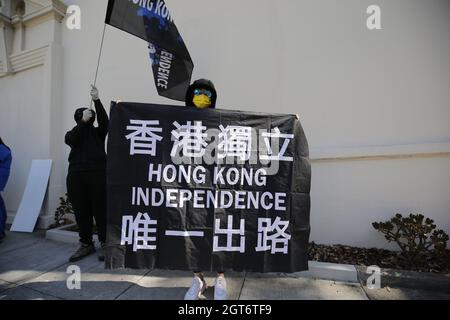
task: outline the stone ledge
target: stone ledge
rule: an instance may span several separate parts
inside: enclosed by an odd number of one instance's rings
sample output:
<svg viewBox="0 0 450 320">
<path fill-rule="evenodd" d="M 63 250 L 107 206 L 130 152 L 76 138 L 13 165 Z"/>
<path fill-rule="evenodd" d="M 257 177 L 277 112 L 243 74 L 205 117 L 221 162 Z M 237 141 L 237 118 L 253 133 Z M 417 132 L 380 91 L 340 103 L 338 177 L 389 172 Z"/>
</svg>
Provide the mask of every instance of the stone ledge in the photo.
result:
<svg viewBox="0 0 450 320">
<path fill-rule="evenodd" d="M 273 276 L 278 277 L 282 276 L 290 278 L 306 278 L 328 280 L 339 282 L 356 283 L 366 286 L 368 276 L 370 275 L 366 273 L 367 267 L 342 264 L 329 263 L 314 261 L 309 261 L 309 270 L 295 273 L 276 273 L 260 274 L 264 277 L 269 277 Z M 450 293 L 450 274 L 437 274 L 416 272 L 403 270 L 381 269 L 381 283 L 382 287 L 388 286 L 394 288 L 407 288 L 423 290 L 437 291 L 445 293 Z M 79 242 L 78 233 L 64 230 L 73 226 L 76 224 L 72 224 L 59 228 L 46 231 L 46 239 L 73 244 L 75 244 Z M 94 241 L 98 242 L 98 238 L 94 234 Z"/>
<path fill-rule="evenodd" d="M 342 264 L 329 263 L 313 261 L 309 261 L 309 270 L 307 271 L 295 273 L 287 276 L 311 278 L 330 280 L 341 282 L 345 282 L 358 283 L 358 276 L 356 268 L 352 265 Z"/>
<path fill-rule="evenodd" d="M 440 274 L 402 270 L 388 269 L 381 269 L 381 287 L 402 288 L 433 291 L 434 292 L 450 293 L 450 274 Z M 369 274 L 366 273 L 367 267 L 361 266 L 356 266 L 357 271 L 360 284 L 365 288 Z"/>
<path fill-rule="evenodd" d="M 67 229 L 77 225 L 75 224 L 69 224 L 71 225 L 66 225 L 59 228 L 51 229 L 46 231 L 46 239 L 70 244 L 75 244 L 79 243 L 79 236 L 77 232 L 69 231 L 67 231 Z M 98 238 L 95 234 L 92 239 L 96 242 L 98 242 Z"/>
</svg>

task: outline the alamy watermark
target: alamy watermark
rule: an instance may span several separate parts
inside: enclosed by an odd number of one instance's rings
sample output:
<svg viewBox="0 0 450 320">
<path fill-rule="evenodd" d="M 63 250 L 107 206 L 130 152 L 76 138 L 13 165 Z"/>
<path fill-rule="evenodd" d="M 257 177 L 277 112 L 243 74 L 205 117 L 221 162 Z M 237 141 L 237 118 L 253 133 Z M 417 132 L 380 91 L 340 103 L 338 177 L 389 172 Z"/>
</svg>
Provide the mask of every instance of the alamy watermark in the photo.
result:
<svg viewBox="0 0 450 320">
<path fill-rule="evenodd" d="M 366 13 L 369 15 L 366 22 L 367 28 L 370 30 L 380 30 L 382 29 L 381 20 L 381 8 L 377 5 L 371 5 L 367 8 Z"/>
<path fill-rule="evenodd" d="M 81 8 L 77 5 L 69 5 L 66 11 L 66 27 L 70 30 L 80 30 L 81 28 Z"/>
<path fill-rule="evenodd" d="M 371 290 L 378 289 L 382 288 L 381 287 L 381 269 L 377 266 L 369 266 L 366 271 L 366 273 L 370 275 L 367 280 L 366 283 L 367 288 Z"/>
<path fill-rule="evenodd" d="M 81 270 L 79 266 L 73 265 L 68 266 L 66 273 L 70 276 L 68 276 L 66 281 L 66 285 L 69 290 L 81 290 Z"/>
</svg>

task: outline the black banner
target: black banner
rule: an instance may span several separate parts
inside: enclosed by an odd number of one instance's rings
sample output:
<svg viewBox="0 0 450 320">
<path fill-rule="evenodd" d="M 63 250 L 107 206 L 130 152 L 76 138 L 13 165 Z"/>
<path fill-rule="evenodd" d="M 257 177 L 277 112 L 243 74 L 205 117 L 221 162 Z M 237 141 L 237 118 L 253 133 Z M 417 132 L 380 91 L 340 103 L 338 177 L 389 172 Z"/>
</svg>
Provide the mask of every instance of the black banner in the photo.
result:
<svg viewBox="0 0 450 320">
<path fill-rule="evenodd" d="M 192 74 L 194 65 L 184 42 L 176 27 L 164 0 L 143 0 L 139 1 L 125 0 L 109 0 L 107 13 L 105 22 L 108 24 L 134 35 L 149 42 L 150 57 L 156 85 L 158 92 L 161 96 L 180 101 L 184 101 L 186 92 L 190 84 Z"/>
<path fill-rule="evenodd" d="M 297 116 L 221 110 L 198 110 L 194 108 L 130 103 L 113 103 L 111 107 L 110 132 L 108 147 L 108 248 L 106 258 L 106 268 L 170 269 L 175 270 L 282 272 L 296 272 L 308 269 L 308 253 L 311 173 L 307 140 Z"/>
</svg>

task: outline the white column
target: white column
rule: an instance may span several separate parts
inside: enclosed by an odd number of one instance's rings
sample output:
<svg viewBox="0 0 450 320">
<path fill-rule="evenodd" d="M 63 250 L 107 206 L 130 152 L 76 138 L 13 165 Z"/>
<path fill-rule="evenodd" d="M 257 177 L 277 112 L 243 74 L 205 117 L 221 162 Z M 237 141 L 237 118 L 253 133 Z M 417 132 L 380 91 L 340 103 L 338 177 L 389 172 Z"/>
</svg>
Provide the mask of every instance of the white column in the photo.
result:
<svg viewBox="0 0 450 320">
<path fill-rule="evenodd" d="M 44 66 L 44 72 L 43 105 L 47 107 L 48 113 L 48 134 L 49 144 L 48 157 L 53 160 L 53 164 L 47 194 L 44 203 L 43 211 L 38 223 L 38 227 L 45 229 L 54 222 L 54 213 L 59 204 L 59 198 L 63 196 L 66 190 L 65 181 L 65 170 L 64 135 L 62 123 L 63 123 L 62 97 L 63 61 L 63 48 L 61 44 L 61 22 L 63 17 L 55 13 L 52 20 L 47 23 L 51 23 L 51 31 L 49 35 L 51 38 L 48 49 Z"/>
<path fill-rule="evenodd" d="M 0 73 L 8 73 L 12 71 L 10 66 L 9 57 L 11 50 L 10 46 L 12 38 L 12 31 L 10 26 L 2 20 L 1 16 L 0 19 L 0 59 L 2 62 L 2 67 L 0 71 Z"/>
<path fill-rule="evenodd" d="M 20 22 L 15 23 L 14 26 L 14 39 L 12 51 L 11 53 L 19 53 L 25 50 L 25 27 L 21 20 Z"/>
</svg>

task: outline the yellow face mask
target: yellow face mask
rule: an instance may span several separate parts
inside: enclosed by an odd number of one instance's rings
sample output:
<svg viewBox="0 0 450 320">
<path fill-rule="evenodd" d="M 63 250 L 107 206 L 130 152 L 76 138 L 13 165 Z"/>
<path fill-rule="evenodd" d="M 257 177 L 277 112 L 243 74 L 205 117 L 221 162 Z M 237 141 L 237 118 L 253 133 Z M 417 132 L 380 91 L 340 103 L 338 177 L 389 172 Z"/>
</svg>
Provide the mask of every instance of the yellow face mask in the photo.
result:
<svg viewBox="0 0 450 320">
<path fill-rule="evenodd" d="M 200 94 L 202 95 L 195 95 L 193 101 L 194 105 L 199 109 L 205 109 L 211 106 L 212 102 L 211 103 L 211 98 L 204 94 Z"/>
</svg>

